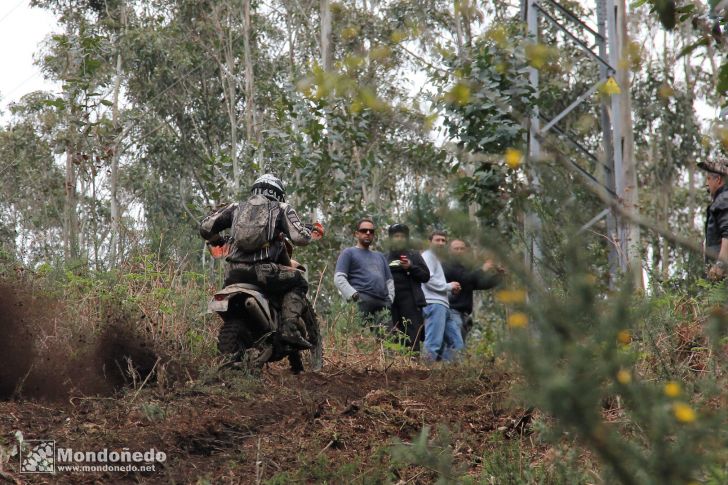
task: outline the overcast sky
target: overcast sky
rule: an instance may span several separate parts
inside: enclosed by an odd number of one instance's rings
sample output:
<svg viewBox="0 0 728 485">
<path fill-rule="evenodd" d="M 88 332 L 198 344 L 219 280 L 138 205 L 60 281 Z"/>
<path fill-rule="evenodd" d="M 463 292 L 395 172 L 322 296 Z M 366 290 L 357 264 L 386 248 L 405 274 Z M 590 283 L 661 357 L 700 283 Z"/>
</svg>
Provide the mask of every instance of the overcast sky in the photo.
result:
<svg viewBox="0 0 728 485">
<path fill-rule="evenodd" d="M 35 55 L 45 37 L 57 29 L 57 25 L 52 14 L 44 10 L 30 7 L 30 0 L 0 0 L 0 77 L 0 111 L 5 112 L 9 102 L 17 100 L 26 93 L 41 89 L 52 89 L 53 85 L 43 79 L 39 69 L 33 63 Z"/>
</svg>

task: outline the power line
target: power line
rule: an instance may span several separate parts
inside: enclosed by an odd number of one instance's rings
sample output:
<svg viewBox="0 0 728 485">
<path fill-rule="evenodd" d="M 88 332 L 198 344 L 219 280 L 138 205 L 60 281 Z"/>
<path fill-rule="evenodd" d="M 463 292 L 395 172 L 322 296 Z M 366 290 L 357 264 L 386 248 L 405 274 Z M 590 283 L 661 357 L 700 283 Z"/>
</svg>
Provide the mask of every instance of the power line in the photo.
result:
<svg viewBox="0 0 728 485">
<path fill-rule="evenodd" d="M 41 71 L 38 71 L 17 85 L 11 90 L 7 93 L 5 93 L 5 97 L 8 99 L 21 88 L 30 81 L 41 75 Z"/>
<path fill-rule="evenodd" d="M 0 18 L 0 23 L 6 19 L 7 18 L 24 3 L 28 0 L 20 0 L 20 2 L 18 3 L 13 7 L 4 15 Z"/>
</svg>

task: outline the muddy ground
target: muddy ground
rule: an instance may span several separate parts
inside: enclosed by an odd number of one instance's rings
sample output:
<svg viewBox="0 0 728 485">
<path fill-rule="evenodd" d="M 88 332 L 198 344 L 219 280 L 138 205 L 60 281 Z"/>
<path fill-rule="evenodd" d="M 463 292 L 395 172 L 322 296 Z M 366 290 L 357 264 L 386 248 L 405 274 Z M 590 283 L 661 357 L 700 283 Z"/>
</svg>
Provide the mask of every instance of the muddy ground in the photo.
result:
<svg viewBox="0 0 728 485">
<path fill-rule="evenodd" d="M 220 371 L 214 361 L 193 364 L 170 352 L 164 353 L 136 329 L 144 326 L 109 313 L 106 326 L 72 332 L 68 322 L 74 317 L 58 303 L 31 287 L 0 283 L 0 420 L 0 483 L 166 483 L 170 484 L 345 483 L 433 483 L 438 475 L 429 467 L 406 465 L 393 459 L 390 447 L 399 442 L 411 443 L 426 425 L 436 437 L 444 425 L 452 435 L 450 442 L 457 469 L 482 481 L 489 452 L 507 440 L 529 448 L 526 463 L 542 452 L 520 433 L 528 426 L 528 415 L 509 399 L 513 378 L 496 370 L 493 364 L 482 362 L 428 368 L 403 356 L 389 355 L 368 336 L 354 336 L 327 348 L 323 371 L 292 375 L 284 362 L 267 366 L 258 378 L 233 368 Z M 54 440 L 56 447 L 84 452 L 113 451 L 143 452 L 153 449 L 165 453 L 166 460 L 154 463 L 155 471 L 137 472 L 57 471 L 55 475 L 21 473 L 17 449 L 19 432 L 25 440 Z"/>
<path fill-rule="evenodd" d="M 372 356 L 371 362 L 328 362 L 322 372 L 292 376 L 282 363 L 268 367 L 259 380 L 251 378 L 236 370 L 194 379 L 170 389 L 148 384 L 149 388 L 128 390 L 118 397 L 70 396 L 67 401 L 52 403 L 28 400 L 0 402 L 0 428 L 6 449 L 14 440 L 13 433 L 21 430 L 26 439 L 54 439 L 57 446 L 77 450 L 126 449 L 143 451 L 152 448 L 163 451 L 168 458 L 150 473 L 106 473 L 62 472 L 52 475 L 18 473 L 18 457 L 12 457 L 4 464 L 3 478 L 11 483 L 275 483 L 383 483 L 431 483 L 436 475 L 426 468 L 393 464 L 387 449 L 398 440 L 410 443 L 424 425 L 445 425 L 452 431 L 455 460 L 472 476 L 479 476 L 481 462 L 495 438 L 528 440 L 511 432 L 523 413 L 506 399 L 507 379 L 493 373 L 465 371 L 454 368 L 428 369 L 414 364 L 389 364 L 389 369 Z"/>
</svg>

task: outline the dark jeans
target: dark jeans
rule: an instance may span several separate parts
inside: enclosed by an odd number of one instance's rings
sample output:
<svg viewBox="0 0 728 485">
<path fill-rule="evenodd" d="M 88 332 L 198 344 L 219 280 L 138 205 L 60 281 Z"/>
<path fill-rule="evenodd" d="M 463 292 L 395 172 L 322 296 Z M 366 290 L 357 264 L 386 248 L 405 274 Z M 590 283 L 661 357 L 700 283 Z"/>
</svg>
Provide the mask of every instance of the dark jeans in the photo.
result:
<svg viewBox="0 0 728 485">
<path fill-rule="evenodd" d="M 379 335 L 386 333 L 391 326 L 391 321 L 389 313 L 390 306 L 388 302 L 377 299 L 364 294 L 360 294 L 360 298 L 357 304 L 359 313 L 362 317 L 366 326 Z"/>
<path fill-rule="evenodd" d="M 281 302 L 281 317 L 284 324 L 292 324 L 297 326 L 306 304 L 305 298 L 308 288 L 308 283 L 300 271 L 272 263 L 259 263 L 251 265 L 239 263 L 229 264 L 226 271 L 225 286 L 236 283 L 247 283 L 257 285 L 270 297 L 279 298 Z"/>
<path fill-rule="evenodd" d="M 414 351 L 419 351 L 421 343 L 424 339 L 424 318 L 422 312 L 422 308 L 417 306 L 412 295 L 408 294 L 396 296 L 391 309 L 393 325 L 393 329 L 402 332 L 406 338 L 405 345 L 410 349 Z"/>
</svg>

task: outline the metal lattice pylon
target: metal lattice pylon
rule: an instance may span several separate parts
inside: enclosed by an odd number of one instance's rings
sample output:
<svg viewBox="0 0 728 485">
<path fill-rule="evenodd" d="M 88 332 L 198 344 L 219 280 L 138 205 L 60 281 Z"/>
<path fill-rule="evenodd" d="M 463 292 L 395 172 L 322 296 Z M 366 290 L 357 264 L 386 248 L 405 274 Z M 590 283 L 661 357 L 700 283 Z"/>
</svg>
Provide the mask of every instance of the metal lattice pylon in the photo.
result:
<svg viewBox="0 0 728 485">
<path fill-rule="evenodd" d="M 555 0 L 522 0 L 522 13 L 532 40 L 539 42 L 539 22 L 546 21 L 553 25 L 557 31 L 570 39 L 594 61 L 599 74 L 598 82 L 574 99 L 565 109 L 549 120 L 536 106 L 532 112 L 529 124 L 528 158 L 532 161 L 541 160 L 541 140 L 546 134 L 553 133 L 603 169 L 603 182 L 574 162 L 570 162 L 588 183 L 596 184 L 618 200 L 623 198 L 625 187 L 623 171 L 623 121 L 620 95 L 602 97 L 600 114 L 605 160 L 601 162 L 598 157 L 576 138 L 559 126 L 559 122 L 581 104 L 590 100 L 601 86 L 615 75 L 621 52 L 620 39 L 618 32 L 618 7 L 613 0 L 596 0 L 597 30 L 590 27 L 576 14 Z M 617 274 L 628 269 L 628 239 L 625 225 L 611 208 L 605 208 L 585 225 L 582 230 L 587 229 L 605 217 L 610 238 L 613 242 L 610 253 L 610 271 L 613 282 Z M 541 243 L 541 223 L 535 212 L 526 216 L 527 264 L 538 275 L 538 261 L 542 258 Z M 531 183 L 536 192 L 541 186 L 538 164 L 531 164 Z M 532 86 L 537 92 L 539 87 L 539 69 L 530 67 L 530 81 Z"/>
</svg>

